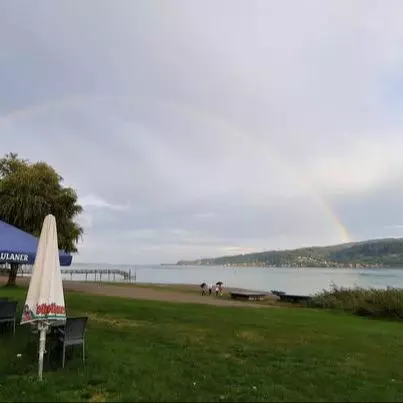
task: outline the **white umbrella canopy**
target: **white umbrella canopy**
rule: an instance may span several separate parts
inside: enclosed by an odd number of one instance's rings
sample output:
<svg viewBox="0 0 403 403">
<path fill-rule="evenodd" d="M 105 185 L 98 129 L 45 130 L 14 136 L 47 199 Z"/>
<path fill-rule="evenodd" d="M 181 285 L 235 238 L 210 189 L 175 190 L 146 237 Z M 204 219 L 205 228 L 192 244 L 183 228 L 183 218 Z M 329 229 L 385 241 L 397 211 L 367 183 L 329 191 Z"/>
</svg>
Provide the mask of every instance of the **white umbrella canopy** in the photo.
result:
<svg viewBox="0 0 403 403">
<path fill-rule="evenodd" d="M 35 261 L 22 317 L 21 324 L 31 323 L 35 323 L 40 331 L 39 366 L 39 378 L 42 379 L 43 357 L 45 349 L 46 337 L 46 332 L 50 324 L 57 321 L 62 321 L 66 320 L 65 304 L 60 267 L 56 220 L 52 214 L 45 217 L 40 237 Z"/>
</svg>

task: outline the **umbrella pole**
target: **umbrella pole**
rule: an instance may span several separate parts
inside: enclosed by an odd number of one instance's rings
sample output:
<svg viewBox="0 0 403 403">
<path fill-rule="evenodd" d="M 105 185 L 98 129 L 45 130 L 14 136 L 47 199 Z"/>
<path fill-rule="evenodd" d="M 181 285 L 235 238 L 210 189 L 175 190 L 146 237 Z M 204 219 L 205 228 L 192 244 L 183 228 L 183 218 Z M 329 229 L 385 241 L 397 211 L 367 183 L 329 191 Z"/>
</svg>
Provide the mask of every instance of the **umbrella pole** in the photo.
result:
<svg viewBox="0 0 403 403">
<path fill-rule="evenodd" d="M 43 361 L 45 350 L 46 340 L 47 324 L 43 323 L 39 323 L 38 326 L 39 331 L 40 329 L 39 352 L 39 353 L 38 376 L 40 381 L 42 380 L 43 368 Z"/>
</svg>

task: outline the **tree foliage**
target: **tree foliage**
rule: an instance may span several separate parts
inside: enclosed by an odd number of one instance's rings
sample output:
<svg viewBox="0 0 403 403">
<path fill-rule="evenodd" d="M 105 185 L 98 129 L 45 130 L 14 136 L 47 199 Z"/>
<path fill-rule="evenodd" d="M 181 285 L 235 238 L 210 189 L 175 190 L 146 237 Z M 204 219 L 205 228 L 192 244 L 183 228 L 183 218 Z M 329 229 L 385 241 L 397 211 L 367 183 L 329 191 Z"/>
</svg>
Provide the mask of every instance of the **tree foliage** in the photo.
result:
<svg viewBox="0 0 403 403">
<path fill-rule="evenodd" d="M 78 203 L 77 193 L 71 188 L 63 186 L 63 178 L 49 165 L 43 162 L 32 163 L 28 160 L 20 159 L 16 153 L 10 153 L 0 159 L 0 220 L 4 221 L 34 235 L 39 237 L 45 216 L 52 213 L 55 217 L 57 222 L 59 248 L 69 252 L 77 252 L 77 243 L 83 234 L 83 229 L 75 220 L 83 209 Z"/>
</svg>

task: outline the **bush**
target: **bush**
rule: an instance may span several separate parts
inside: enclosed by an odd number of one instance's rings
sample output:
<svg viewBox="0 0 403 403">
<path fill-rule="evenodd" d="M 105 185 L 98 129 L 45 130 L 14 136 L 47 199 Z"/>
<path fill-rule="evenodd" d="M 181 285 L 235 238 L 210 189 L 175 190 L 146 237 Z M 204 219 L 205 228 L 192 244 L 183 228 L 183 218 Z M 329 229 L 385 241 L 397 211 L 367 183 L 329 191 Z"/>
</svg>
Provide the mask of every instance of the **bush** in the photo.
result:
<svg viewBox="0 0 403 403">
<path fill-rule="evenodd" d="M 397 319 L 403 319 L 403 289 L 392 288 L 384 289 L 347 288 L 339 288 L 333 285 L 331 291 L 324 291 L 314 296 L 308 303 L 310 307 L 330 309 L 336 309 L 350 312 L 357 315 L 371 317 Z"/>
</svg>

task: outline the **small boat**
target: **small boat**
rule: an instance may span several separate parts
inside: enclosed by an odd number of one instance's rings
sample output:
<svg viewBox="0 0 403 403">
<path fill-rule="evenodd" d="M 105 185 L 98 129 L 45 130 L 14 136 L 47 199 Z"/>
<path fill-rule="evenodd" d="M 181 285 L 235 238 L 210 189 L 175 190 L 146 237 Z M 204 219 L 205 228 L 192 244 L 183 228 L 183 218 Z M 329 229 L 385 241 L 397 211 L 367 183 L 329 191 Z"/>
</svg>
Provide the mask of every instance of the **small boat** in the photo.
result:
<svg viewBox="0 0 403 403">
<path fill-rule="evenodd" d="M 286 293 L 282 291 L 272 290 L 271 289 L 271 293 L 279 297 L 282 295 L 286 295 Z"/>
<path fill-rule="evenodd" d="M 299 303 L 306 302 L 312 299 L 312 297 L 310 296 L 296 295 L 282 294 L 284 295 L 279 295 L 280 299 L 282 302 Z"/>
</svg>

